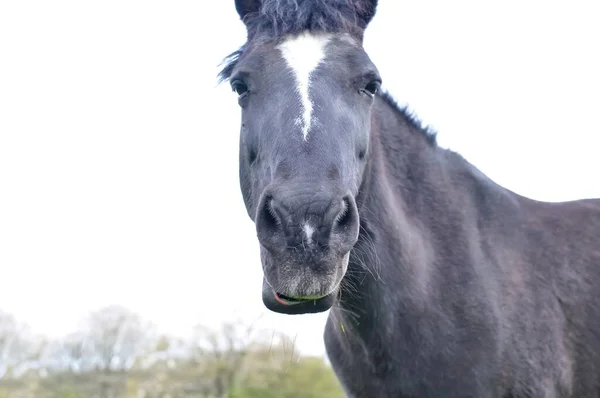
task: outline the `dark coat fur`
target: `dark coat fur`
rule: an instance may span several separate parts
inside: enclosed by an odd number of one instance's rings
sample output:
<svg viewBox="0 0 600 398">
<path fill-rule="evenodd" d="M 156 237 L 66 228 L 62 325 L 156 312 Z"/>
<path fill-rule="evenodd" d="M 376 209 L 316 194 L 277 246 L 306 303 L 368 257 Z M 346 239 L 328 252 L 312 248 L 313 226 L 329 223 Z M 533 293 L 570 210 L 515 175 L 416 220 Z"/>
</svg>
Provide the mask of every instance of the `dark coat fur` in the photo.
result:
<svg viewBox="0 0 600 398">
<path fill-rule="evenodd" d="M 529 397 L 600 397 L 600 200 L 583 200 L 560 203 L 545 203 L 525 198 L 499 186 L 457 154 L 435 145 L 435 136 L 393 103 L 388 95 L 378 95 L 373 104 L 369 159 L 357 200 L 361 230 L 358 243 L 351 252 L 349 268 L 342 284 L 341 297 L 331 310 L 324 335 L 327 352 L 337 375 L 349 397 L 373 398 L 398 397 L 524 398 Z M 247 26 L 249 42 L 230 57 L 220 77 L 227 80 L 238 59 L 251 44 L 263 37 L 278 37 L 301 30 L 342 31 L 360 37 L 375 11 L 376 1 L 239 0 L 235 3 Z"/>
</svg>

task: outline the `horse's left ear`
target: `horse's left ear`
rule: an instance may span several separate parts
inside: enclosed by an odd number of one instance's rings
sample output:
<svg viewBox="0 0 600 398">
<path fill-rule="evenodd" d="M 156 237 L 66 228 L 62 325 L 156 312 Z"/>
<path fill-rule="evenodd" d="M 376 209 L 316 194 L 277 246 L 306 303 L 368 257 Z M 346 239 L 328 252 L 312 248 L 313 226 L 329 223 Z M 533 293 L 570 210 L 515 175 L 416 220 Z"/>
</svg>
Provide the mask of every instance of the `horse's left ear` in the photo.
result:
<svg viewBox="0 0 600 398">
<path fill-rule="evenodd" d="M 356 0 L 357 17 L 359 18 L 359 22 L 364 30 L 371 21 L 375 15 L 378 2 L 378 0 Z"/>
<path fill-rule="evenodd" d="M 253 13 L 258 12 L 262 4 L 262 0 L 235 0 L 236 9 L 239 15 L 241 20 L 245 22 L 245 17 L 249 14 Z"/>
</svg>

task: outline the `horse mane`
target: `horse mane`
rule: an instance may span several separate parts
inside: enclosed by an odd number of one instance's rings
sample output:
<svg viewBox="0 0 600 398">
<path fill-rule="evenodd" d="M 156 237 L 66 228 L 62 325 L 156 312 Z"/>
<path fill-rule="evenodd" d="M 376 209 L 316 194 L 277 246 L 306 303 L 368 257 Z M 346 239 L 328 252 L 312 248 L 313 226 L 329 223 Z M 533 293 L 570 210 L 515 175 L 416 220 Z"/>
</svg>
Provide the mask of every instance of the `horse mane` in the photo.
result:
<svg viewBox="0 0 600 398">
<path fill-rule="evenodd" d="M 426 140 L 431 146 L 437 146 L 437 133 L 431 126 L 424 126 L 422 122 L 415 113 L 414 111 L 409 110 L 408 106 L 401 106 L 392 96 L 388 91 L 379 90 L 378 96 L 381 98 L 398 114 L 411 126 L 417 130 Z"/>
</svg>

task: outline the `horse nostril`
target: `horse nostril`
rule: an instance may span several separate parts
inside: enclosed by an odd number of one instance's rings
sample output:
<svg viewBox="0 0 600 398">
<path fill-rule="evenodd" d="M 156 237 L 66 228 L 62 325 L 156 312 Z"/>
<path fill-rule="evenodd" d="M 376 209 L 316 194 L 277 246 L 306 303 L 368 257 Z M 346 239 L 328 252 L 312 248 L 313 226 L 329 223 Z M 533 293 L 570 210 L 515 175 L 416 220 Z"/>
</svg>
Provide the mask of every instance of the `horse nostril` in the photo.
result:
<svg viewBox="0 0 600 398">
<path fill-rule="evenodd" d="M 269 251 L 278 250 L 285 246 L 285 242 L 281 240 L 284 236 L 281 215 L 273 198 L 269 195 L 265 195 L 261 201 L 257 211 L 255 224 L 258 238 L 260 243 Z"/>
<path fill-rule="evenodd" d="M 335 224 L 338 226 L 343 228 L 345 224 L 346 226 L 351 220 L 350 221 L 351 216 L 349 210 L 349 205 L 348 201 L 345 197 L 343 200 L 343 207 L 339 214 L 336 217 Z"/>
<path fill-rule="evenodd" d="M 331 249 L 335 252 L 347 252 L 355 242 L 358 236 L 359 222 L 358 211 L 354 198 L 350 195 L 337 199 L 337 206 L 332 204 L 331 195 L 316 198 L 312 197 L 301 202 L 297 200 L 297 196 L 292 198 L 288 197 L 275 196 L 270 192 L 262 196 L 257 209 L 255 222 L 258 240 L 265 249 L 272 253 L 282 253 L 299 247 L 312 253 L 319 249 L 327 250 Z M 294 212 L 289 212 L 290 208 L 294 209 Z"/>
<path fill-rule="evenodd" d="M 357 240 L 359 235 L 360 223 L 357 205 L 352 195 L 346 195 L 342 200 L 342 206 L 337 215 L 331 231 L 330 246 L 335 252 L 345 254 L 353 247 Z"/>
<path fill-rule="evenodd" d="M 261 209 L 259 213 L 259 216 L 257 221 L 261 221 L 261 226 L 268 229 L 273 230 L 277 230 L 281 223 L 279 218 L 277 214 L 272 205 L 273 201 L 272 197 L 267 197 L 264 201 Z"/>
<path fill-rule="evenodd" d="M 357 221 L 357 213 L 356 206 L 352 197 L 348 195 L 343 198 L 343 207 L 339 214 L 337 215 L 335 223 L 335 227 L 343 230 L 344 229 L 352 228 Z"/>
</svg>

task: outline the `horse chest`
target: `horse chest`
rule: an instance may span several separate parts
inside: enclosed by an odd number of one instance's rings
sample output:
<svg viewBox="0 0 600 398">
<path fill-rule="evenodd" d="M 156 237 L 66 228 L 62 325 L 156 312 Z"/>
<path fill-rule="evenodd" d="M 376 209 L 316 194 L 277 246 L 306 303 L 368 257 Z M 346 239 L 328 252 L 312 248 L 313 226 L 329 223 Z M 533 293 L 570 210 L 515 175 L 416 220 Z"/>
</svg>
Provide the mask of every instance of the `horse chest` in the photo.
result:
<svg viewBox="0 0 600 398">
<path fill-rule="evenodd" d="M 492 386 L 493 367 L 480 368 L 480 362 L 474 360 L 474 352 L 467 350 L 449 350 L 442 345 L 422 345 L 399 332 L 391 339 L 378 339 L 374 335 L 370 340 L 359 337 L 348 332 L 340 334 L 329 319 L 325 334 L 325 342 L 329 358 L 338 377 L 349 397 L 408 397 L 412 398 L 429 397 L 500 397 Z"/>
</svg>

